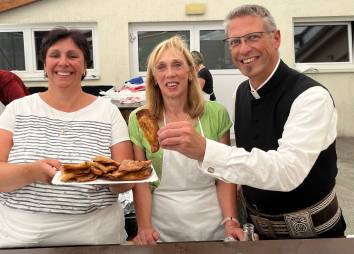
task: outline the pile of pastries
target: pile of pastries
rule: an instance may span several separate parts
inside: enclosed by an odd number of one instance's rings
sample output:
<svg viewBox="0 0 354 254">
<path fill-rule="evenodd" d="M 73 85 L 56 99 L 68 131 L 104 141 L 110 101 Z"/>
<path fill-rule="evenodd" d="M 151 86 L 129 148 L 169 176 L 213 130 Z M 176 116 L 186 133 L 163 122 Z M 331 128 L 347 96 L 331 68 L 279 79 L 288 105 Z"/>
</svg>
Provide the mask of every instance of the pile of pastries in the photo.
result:
<svg viewBox="0 0 354 254">
<path fill-rule="evenodd" d="M 120 181 L 128 181 L 143 180 L 149 177 L 152 173 L 151 160 L 144 161 L 124 160 L 120 163 L 111 159 L 107 157 L 101 156 L 97 156 L 91 161 L 86 161 L 81 163 L 75 164 L 66 164 L 62 165 L 61 169 L 61 175 L 60 180 L 63 182 L 67 182 L 71 181 L 82 182 L 93 181 L 99 178 L 107 180 Z"/>
</svg>

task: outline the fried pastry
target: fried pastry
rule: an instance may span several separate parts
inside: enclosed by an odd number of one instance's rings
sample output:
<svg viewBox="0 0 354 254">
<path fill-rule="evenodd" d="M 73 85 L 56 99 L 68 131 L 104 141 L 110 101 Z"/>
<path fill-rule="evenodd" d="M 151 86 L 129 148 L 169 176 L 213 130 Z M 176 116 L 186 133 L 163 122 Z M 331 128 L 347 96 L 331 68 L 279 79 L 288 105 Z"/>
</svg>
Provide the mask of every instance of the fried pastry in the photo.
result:
<svg viewBox="0 0 354 254">
<path fill-rule="evenodd" d="M 126 174 L 125 174 L 118 179 L 121 180 L 126 181 L 130 181 L 135 180 L 133 181 L 139 180 L 143 180 L 147 178 L 151 175 L 152 171 L 152 169 L 151 167 L 147 167 L 139 171 L 134 172 L 130 172 Z"/>
<path fill-rule="evenodd" d="M 84 182 L 96 180 L 97 178 L 101 178 L 118 181 L 123 180 L 129 181 L 146 179 L 150 176 L 152 171 L 151 166 L 151 160 L 144 161 L 124 160 L 120 163 L 117 162 L 109 158 L 102 156 L 98 156 L 92 161 L 86 161 L 82 163 L 74 164 L 66 164 L 62 165 L 61 170 L 61 176 L 60 180 L 63 182 L 73 181 L 80 182 Z"/>
<path fill-rule="evenodd" d="M 131 172 L 138 171 L 144 168 L 152 166 L 151 165 L 152 160 L 143 161 L 125 160 L 123 160 L 120 165 L 119 170 L 120 172 L 124 171 Z"/>
<path fill-rule="evenodd" d="M 66 164 L 62 165 L 61 169 L 60 169 L 62 174 L 61 177 L 61 181 L 65 182 L 76 179 L 76 177 L 79 177 L 90 174 L 90 167 L 88 163 L 86 162 L 82 162 L 84 163 L 74 164 Z"/>
<path fill-rule="evenodd" d="M 113 165 L 117 167 L 118 168 L 120 164 L 121 163 L 119 163 L 112 159 L 111 158 L 99 155 L 94 158 L 93 162 L 97 162 L 102 164 L 105 165 Z"/>
<path fill-rule="evenodd" d="M 153 153 L 158 151 L 160 146 L 159 145 L 158 141 L 157 132 L 159 128 L 157 118 L 151 114 L 149 110 L 147 109 L 140 109 L 136 114 L 140 128 L 142 129 L 144 136 L 150 144 L 151 150 Z"/>
</svg>

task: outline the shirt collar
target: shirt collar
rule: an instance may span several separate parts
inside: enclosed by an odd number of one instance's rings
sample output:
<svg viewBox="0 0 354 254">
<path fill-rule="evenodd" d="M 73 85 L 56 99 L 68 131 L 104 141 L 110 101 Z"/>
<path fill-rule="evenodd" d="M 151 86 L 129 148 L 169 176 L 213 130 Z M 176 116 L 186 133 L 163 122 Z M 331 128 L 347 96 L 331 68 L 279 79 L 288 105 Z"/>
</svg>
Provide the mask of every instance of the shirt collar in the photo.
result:
<svg viewBox="0 0 354 254">
<path fill-rule="evenodd" d="M 257 91 L 258 90 L 262 87 L 271 79 L 278 67 L 280 62 L 280 58 L 279 58 L 275 67 L 272 72 L 262 84 L 256 89 L 253 88 L 250 79 L 249 81 L 250 91 L 252 95 L 255 99 L 259 99 L 261 98 Z"/>
</svg>

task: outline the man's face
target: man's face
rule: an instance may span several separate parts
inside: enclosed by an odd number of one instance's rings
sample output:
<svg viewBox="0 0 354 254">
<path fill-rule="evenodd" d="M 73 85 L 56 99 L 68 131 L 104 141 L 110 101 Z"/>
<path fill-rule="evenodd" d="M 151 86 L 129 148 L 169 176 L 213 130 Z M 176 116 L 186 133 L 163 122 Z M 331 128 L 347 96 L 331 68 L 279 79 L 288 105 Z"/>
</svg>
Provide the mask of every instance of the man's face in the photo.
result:
<svg viewBox="0 0 354 254">
<path fill-rule="evenodd" d="M 267 30 L 261 17 L 253 16 L 244 16 L 235 18 L 230 22 L 228 30 L 228 37 L 243 37 L 239 43 L 230 44 L 230 50 L 233 62 L 245 76 L 249 77 L 252 83 L 252 85 L 257 86 L 264 82 L 266 79 L 272 72 L 279 58 L 278 50 L 280 43 L 280 31 L 271 31 Z"/>
</svg>

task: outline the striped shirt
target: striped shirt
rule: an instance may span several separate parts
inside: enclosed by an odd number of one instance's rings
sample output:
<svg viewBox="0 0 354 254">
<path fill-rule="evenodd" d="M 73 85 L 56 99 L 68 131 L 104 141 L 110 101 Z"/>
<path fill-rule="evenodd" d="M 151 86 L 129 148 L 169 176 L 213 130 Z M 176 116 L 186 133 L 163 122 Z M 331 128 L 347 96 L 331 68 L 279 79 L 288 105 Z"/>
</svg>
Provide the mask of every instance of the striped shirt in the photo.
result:
<svg viewBox="0 0 354 254">
<path fill-rule="evenodd" d="M 10 103 L 0 117 L 0 128 L 13 132 L 13 146 L 10 152 L 8 162 L 13 163 L 24 163 L 46 158 L 55 158 L 64 163 L 77 163 L 87 160 L 91 160 L 97 155 L 111 156 L 110 147 L 115 144 L 129 139 L 127 128 L 126 124 L 117 107 L 112 104 L 107 99 L 98 98 L 88 106 L 76 112 L 66 113 L 52 108 L 41 99 L 37 93 L 20 99 Z M 69 214 L 82 214 L 91 212 L 99 208 L 105 207 L 117 202 L 117 194 L 111 193 L 108 187 L 88 185 L 71 186 L 55 185 L 50 185 L 39 183 L 33 183 L 12 192 L 0 192 L 0 203 L 11 208 L 37 212 Z"/>
</svg>

